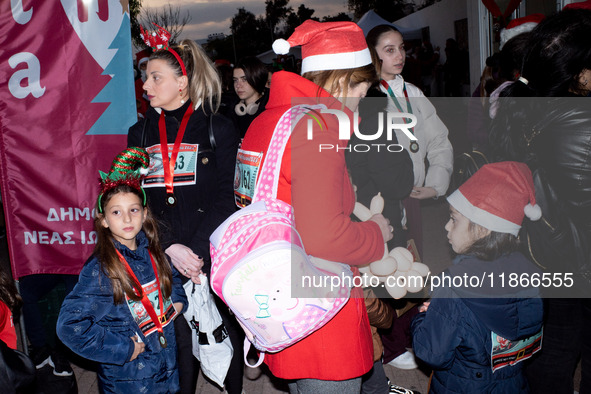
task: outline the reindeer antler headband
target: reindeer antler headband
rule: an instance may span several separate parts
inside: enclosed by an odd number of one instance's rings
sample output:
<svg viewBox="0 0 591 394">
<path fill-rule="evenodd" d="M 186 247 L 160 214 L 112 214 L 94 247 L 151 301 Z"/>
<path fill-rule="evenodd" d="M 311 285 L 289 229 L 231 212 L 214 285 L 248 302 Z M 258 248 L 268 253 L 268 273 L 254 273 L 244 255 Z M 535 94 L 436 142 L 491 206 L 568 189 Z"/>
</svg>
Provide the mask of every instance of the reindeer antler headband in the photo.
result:
<svg viewBox="0 0 591 394">
<path fill-rule="evenodd" d="M 178 61 L 181 67 L 183 75 L 187 77 L 186 69 L 184 64 L 181 58 L 177 52 L 169 46 L 169 42 L 171 35 L 168 31 L 158 25 L 154 23 L 154 25 L 159 29 L 156 31 L 151 33 L 146 29 L 140 26 L 140 35 L 145 44 L 151 47 L 154 51 L 159 50 L 166 50 L 173 54 Z"/>
</svg>

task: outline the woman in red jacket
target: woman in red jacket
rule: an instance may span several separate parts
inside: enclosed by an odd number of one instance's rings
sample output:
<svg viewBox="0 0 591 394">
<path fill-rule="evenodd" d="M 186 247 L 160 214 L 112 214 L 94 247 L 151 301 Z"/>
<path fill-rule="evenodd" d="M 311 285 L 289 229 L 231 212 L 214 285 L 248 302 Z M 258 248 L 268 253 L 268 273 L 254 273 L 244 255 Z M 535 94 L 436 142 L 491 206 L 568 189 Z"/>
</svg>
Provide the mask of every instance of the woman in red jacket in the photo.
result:
<svg viewBox="0 0 591 394">
<path fill-rule="evenodd" d="M 365 223 L 351 222 L 350 215 L 354 207 L 355 198 L 346 167 L 344 155 L 353 128 L 338 130 L 342 125 L 337 116 L 318 111 L 305 116 L 295 125 L 283 156 L 279 179 L 278 198 L 291 204 L 294 208 L 296 226 L 308 254 L 328 260 L 341 262 L 351 265 L 355 274 L 360 274 L 355 266 L 363 265 L 380 258 L 384 252 L 384 242 L 391 239 L 393 229 L 382 215 L 375 215 Z M 243 157 L 262 157 L 255 174 L 263 164 L 271 137 L 280 117 L 295 103 L 325 104 L 328 109 L 346 115 L 352 126 L 354 110 L 376 76 L 362 31 L 356 24 L 349 22 L 321 23 L 309 20 L 298 27 L 288 40 L 277 40 L 273 46 L 276 53 L 285 55 L 291 46 L 302 45 L 302 76 L 283 71 L 274 74 L 266 110 L 253 121 L 246 134 L 241 149 Z M 355 288 L 349 301 L 331 321 L 308 337 L 280 352 L 266 355 L 265 362 L 275 376 L 288 380 L 291 393 L 351 393 L 360 391 L 361 376 L 372 368 L 373 361 L 372 338 L 361 289 Z M 242 190 L 241 200 L 248 202 L 254 190 Z M 318 121 L 313 130 L 313 136 L 308 134 L 309 120 L 315 117 Z"/>
</svg>

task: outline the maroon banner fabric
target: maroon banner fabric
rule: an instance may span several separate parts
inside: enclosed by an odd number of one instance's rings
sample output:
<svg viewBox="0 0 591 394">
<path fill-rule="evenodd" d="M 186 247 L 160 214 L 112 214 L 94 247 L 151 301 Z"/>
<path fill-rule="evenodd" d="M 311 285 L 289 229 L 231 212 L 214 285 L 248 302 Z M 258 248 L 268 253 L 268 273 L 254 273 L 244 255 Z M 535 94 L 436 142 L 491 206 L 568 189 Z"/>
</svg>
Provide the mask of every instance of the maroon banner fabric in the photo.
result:
<svg viewBox="0 0 591 394">
<path fill-rule="evenodd" d="M 130 40 L 121 39 L 121 32 L 129 34 L 129 17 L 119 1 L 93 0 L 82 11 L 83 2 L 75 0 L 8 0 L 0 2 L 0 130 L 0 184 L 6 219 L 10 255 L 14 278 L 42 273 L 77 274 L 92 251 L 96 238 L 93 229 L 94 206 L 98 192 L 98 170 L 109 170 L 111 160 L 126 146 L 126 131 L 136 118 Z M 106 99 L 109 82 L 117 79 L 118 103 Z M 101 130 L 88 133 L 97 124 L 101 124 Z M 124 62 L 115 68 L 113 59 Z M 115 42 L 125 43 L 118 48 L 113 48 Z M 79 20 L 79 15 L 85 15 L 86 21 Z M 122 118 L 113 114 L 124 111 Z"/>
</svg>

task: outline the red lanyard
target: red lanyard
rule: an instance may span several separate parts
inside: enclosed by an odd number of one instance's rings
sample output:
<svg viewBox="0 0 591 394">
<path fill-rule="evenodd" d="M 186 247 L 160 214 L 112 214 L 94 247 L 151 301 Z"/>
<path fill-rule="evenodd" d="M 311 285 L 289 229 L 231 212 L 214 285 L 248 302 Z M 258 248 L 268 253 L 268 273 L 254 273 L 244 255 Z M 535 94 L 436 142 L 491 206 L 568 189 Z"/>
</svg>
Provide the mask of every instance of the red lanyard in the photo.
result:
<svg viewBox="0 0 591 394">
<path fill-rule="evenodd" d="M 149 253 L 158 288 L 160 317 L 157 315 L 153 306 L 141 287 L 141 284 L 126 260 L 120 252 L 116 249 L 119 259 L 125 267 L 127 272 L 134 280 L 134 281 L 140 285 L 141 293 L 138 295 L 134 287 L 134 291 L 137 295 L 142 297 L 141 301 L 143 305 L 155 326 L 158 331 L 159 342 L 163 348 L 167 348 L 167 342 L 163 332 L 162 320 L 166 321 L 163 301 L 158 272 L 153 256 Z"/>
<path fill-rule="evenodd" d="M 177 203 L 173 193 L 174 169 L 176 161 L 187 125 L 189 119 L 193 111 L 193 106 L 189 102 L 189 106 L 185 112 L 182 119 L 181 124 L 176 137 L 170 159 L 169 160 L 167 137 L 164 111 L 161 112 L 159 120 L 159 133 L 162 159 L 163 163 L 164 178 L 167 196 L 166 201 L 168 205 L 173 206 Z"/>
<path fill-rule="evenodd" d="M 390 97 L 396 106 L 400 113 L 403 113 L 403 110 L 400 103 L 399 103 L 397 98 L 392 90 L 390 86 L 386 81 L 382 79 L 380 83 L 387 91 Z M 407 91 L 405 82 L 403 83 L 403 93 L 404 93 L 407 105 L 407 112 L 411 114 L 413 113 L 412 108 Z M 411 140 L 410 147 L 411 152 L 416 153 L 419 149 L 418 143 Z M 414 136 L 414 127 L 409 129 Z M 408 123 L 406 118 L 403 118 L 405 124 Z"/>
</svg>

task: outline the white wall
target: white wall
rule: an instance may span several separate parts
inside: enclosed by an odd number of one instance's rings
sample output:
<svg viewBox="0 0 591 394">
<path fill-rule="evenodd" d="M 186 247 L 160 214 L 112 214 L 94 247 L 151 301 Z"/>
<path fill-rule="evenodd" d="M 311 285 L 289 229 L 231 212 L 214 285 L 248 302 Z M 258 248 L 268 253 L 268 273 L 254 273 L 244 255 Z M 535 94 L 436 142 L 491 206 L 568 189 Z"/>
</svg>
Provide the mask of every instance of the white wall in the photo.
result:
<svg viewBox="0 0 591 394">
<path fill-rule="evenodd" d="M 454 21 L 467 18 L 467 9 L 466 2 L 471 0 L 443 0 L 433 5 L 393 22 L 397 26 L 412 29 L 419 29 L 428 26 L 430 27 L 430 36 L 433 47 L 440 47 L 441 63 L 445 63 L 445 43 L 448 38 L 455 38 Z"/>
</svg>

